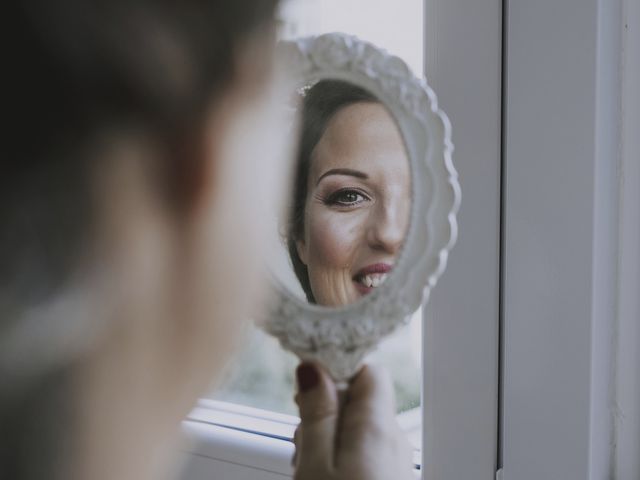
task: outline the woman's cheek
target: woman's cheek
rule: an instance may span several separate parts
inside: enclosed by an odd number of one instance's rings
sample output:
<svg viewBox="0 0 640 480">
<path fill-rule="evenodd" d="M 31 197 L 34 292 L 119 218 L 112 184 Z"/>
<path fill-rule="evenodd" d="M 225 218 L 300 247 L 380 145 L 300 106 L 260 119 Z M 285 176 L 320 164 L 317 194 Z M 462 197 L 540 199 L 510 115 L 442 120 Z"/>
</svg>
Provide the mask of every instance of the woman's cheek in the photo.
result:
<svg viewBox="0 0 640 480">
<path fill-rule="evenodd" d="M 361 237 L 361 216 L 356 212 L 337 212 L 328 210 L 315 212 L 310 220 L 308 240 L 309 244 L 309 254 L 308 263 L 326 268 L 339 269 L 350 269 L 357 253 L 359 241 Z"/>
</svg>

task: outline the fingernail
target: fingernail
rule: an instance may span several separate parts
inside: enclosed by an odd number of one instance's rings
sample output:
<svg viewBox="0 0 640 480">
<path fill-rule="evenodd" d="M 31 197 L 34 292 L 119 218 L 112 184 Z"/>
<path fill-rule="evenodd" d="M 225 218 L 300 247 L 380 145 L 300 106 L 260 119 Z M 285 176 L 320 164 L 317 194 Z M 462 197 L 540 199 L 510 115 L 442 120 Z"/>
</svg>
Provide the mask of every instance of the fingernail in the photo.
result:
<svg viewBox="0 0 640 480">
<path fill-rule="evenodd" d="M 298 388 L 300 392 L 304 393 L 315 387 L 319 382 L 320 378 L 317 370 L 314 365 L 307 363 L 302 363 L 297 367 L 296 371 L 296 375 L 298 384 Z"/>
</svg>

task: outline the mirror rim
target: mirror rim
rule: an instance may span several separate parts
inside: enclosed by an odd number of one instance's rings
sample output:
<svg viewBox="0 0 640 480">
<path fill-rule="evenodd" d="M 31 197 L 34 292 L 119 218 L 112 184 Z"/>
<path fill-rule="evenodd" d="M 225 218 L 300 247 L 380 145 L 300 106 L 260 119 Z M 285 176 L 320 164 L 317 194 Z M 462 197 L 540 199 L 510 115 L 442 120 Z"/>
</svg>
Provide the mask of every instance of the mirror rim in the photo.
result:
<svg viewBox="0 0 640 480">
<path fill-rule="evenodd" d="M 323 79 L 343 80 L 366 89 L 376 96 L 392 115 L 402 135 L 410 165 L 412 198 L 409 227 L 397 262 L 383 286 L 351 304 L 336 308 L 308 303 L 286 288 L 276 277 L 271 276 L 276 296 L 258 326 L 279 339 L 282 346 L 305 360 L 317 361 L 327 368 L 336 381 L 345 381 L 355 373 L 363 357 L 385 336 L 407 322 L 412 313 L 428 301 L 430 292 L 445 269 L 449 253 L 457 238 L 457 213 L 460 203 L 460 187 L 452 160 L 451 126 L 446 114 L 438 108 L 435 94 L 425 81 L 417 78 L 401 59 L 370 43 L 341 32 L 278 42 L 278 54 L 283 68 L 287 69 L 295 89 Z"/>
</svg>

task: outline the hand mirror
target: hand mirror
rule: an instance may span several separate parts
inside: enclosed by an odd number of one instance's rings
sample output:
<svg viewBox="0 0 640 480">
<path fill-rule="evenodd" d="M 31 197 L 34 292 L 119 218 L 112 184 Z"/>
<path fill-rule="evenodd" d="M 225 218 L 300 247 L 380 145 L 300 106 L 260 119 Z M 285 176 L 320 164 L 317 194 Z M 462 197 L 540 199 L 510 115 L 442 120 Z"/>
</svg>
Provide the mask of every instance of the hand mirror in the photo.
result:
<svg viewBox="0 0 640 480">
<path fill-rule="evenodd" d="M 444 269 L 457 232 L 456 215 L 460 201 L 460 189 L 451 157 L 450 125 L 445 114 L 438 109 L 436 96 L 424 81 L 415 77 L 402 60 L 358 38 L 339 33 L 282 42 L 278 47 L 281 60 L 294 79 L 287 107 L 298 116 L 291 129 L 297 141 L 293 179 L 286 210 L 273 216 L 269 264 L 276 294 L 259 326 L 279 339 L 283 347 L 304 359 L 321 363 L 337 381 L 347 381 L 357 370 L 364 356 L 384 337 L 403 324 L 425 302 Z"/>
</svg>

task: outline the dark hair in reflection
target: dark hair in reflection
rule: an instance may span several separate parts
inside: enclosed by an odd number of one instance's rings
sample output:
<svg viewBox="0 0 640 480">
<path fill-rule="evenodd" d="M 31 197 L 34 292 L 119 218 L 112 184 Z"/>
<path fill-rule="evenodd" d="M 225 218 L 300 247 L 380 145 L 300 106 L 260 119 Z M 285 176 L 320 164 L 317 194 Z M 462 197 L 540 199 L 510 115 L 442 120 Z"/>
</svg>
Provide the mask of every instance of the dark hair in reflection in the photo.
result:
<svg viewBox="0 0 640 480">
<path fill-rule="evenodd" d="M 301 138 L 296 160 L 290 223 L 287 233 L 287 246 L 294 271 L 310 303 L 316 303 L 311 288 L 307 268 L 298 255 L 296 241 L 304 236 L 304 227 L 305 205 L 307 194 L 307 185 L 313 151 L 322 137 L 329 123 L 335 114 L 345 107 L 358 103 L 380 102 L 378 98 L 363 88 L 341 80 L 321 80 L 309 88 L 304 94 L 302 105 L 302 115 Z"/>
</svg>

